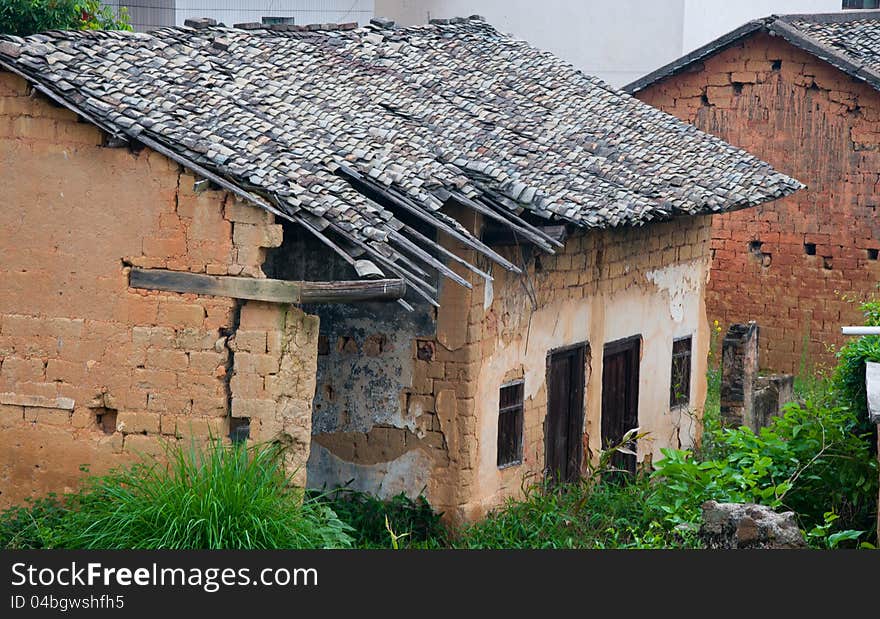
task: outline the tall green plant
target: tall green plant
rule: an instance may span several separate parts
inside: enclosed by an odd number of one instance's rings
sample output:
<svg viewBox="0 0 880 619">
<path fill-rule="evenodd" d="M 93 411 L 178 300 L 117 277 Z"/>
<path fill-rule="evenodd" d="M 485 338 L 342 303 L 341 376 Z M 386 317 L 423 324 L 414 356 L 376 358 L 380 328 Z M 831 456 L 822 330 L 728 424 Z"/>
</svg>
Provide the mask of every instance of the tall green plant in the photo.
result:
<svg viewBox="0 0 880 619">
<path fill-rule="evenodd" d="M 824 524 L 826 512 L 832 511 L 840 516 L 836 526 L 869 531 L 876 520 L 877 465 L 865 435 L 859 432 L 859 420 L 849 408 L 808 402 L 786 405 L 784 414 L 756 434 L 746 427 L 734 429 L 718 429 L 711 458 L 700 461 L 689 451 L 663 450 L 664 458 L 656 463 L 653 478 L 659 489 L 650 498 L 672 524 L 699 522 L 701 504 L 708 499 L 733 502 L 751 502 L 794 510 L 803 527 L 809 529 Z"/>
<path fill-rule="evenodd" d="M 206 448 L 169 447 L 168 465 L 146 461 L 103 477 L 93 478 L 87 487 L 71 501 L 69 515 L 57 531 L 53 546 L 67 548 L 108 549 L 227 549 L 336 548 L 351 546 L 350 527 L 339 520 L 333 510 L 318 499 L 304 499 L 302 490 L 294 486 L 283 465 L 283 448 L 275 445 L 260 445 L 249 448 L 224 444 L 216 439 Z"/>
</svg>

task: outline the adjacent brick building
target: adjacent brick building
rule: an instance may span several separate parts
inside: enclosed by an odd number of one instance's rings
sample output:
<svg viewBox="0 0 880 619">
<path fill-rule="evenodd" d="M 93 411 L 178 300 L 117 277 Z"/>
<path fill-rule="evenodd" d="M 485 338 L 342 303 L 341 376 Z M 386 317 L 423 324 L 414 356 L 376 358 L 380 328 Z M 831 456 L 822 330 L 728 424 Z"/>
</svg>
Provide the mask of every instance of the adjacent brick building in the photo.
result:
<svg viewBox="0 0 880 619">
<path fill-rule="evenodd" d="M 311 486 L 351 485 L 381 495 L 426 492 L 431 503 L 454 518 L 472 518 L 514 493 L 537 474 L 574 480 L 597 453 L 637 425 L 650 434 L 637 445 L 639 459 L 651 459 L 661 446 L 691 446 L 698 432 L 709 340 L 704 301 L 711 215 L 788 195 L 801 185 L 756 158 L 579 73 L 563 62 L 499 33 L 479 19 L 455 19 L 403 30 L 381 20 L 365 28 L 224 28 L 201 22 L 151 33 L 76 32 L 0 38 L 0 256 L 0 418 L 6 439 L 0 451 L 0 502 L 75 486 L 83 464 L 96 473 L 172 441 L 224 436 L 290 444 L 291 465 Z"/>
<path fill-rule="evenodd" d="M 750 23 L 624 88 L 640 99 L 747 150 L 804 182 L 808 189 L 769 205 L 715 217 L 712 235 L 712 267 L 707 299 L 709 317 L 726 325 L 756 320 L 761 328 L 761 366 L 769 369 L 796 373 L 818 365 L 834 365 L 833 348 L 846 342 L 840 333 L 841 325 L 862 323 L 857 301 L 876 294 L 880 273 L 880 219 L 877 215 L 880 162 L 880 11 L 857 11 L 831 14 L 776 16 Z"/>
</svg>

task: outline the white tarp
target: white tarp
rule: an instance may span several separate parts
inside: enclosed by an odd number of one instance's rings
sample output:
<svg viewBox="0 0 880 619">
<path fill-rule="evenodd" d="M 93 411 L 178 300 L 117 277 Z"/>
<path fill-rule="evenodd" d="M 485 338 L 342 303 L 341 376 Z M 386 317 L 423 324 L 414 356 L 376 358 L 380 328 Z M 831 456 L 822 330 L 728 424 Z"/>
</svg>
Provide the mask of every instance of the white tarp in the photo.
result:
<svg viewBox="0 0 880 619">
<path fill-rule="evenodd" d="M 880 363 L 872 362 L 866 362 L 866 387 L 867 393 L 869 418 L 875 423 L 880 423 Z"/>
</svg>

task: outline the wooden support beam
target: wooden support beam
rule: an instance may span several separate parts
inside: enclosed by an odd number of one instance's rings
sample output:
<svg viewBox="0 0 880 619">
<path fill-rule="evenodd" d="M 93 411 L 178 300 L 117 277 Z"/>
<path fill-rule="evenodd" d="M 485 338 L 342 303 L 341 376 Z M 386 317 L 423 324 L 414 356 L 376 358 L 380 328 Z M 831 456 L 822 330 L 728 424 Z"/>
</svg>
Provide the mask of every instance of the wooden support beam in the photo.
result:
<svg viewBox="0 0 880 619">
<path fill-rule="evenodd" d="M 466 268 L 479 275 L 489 282 L 493 280 L 491 275 L 464 260 L 455 254 L 419 232 L 418 230 L 407 225 L 404 225 L 403 230 L 415 238 L 426 246 L 432 247 L 440 253 L 456 263 Z"/>
<path fill-rule="evenodd" d="M 215 276 L 167 270 L 131 268 L 129 286 L 136 288 L 159 290 L 281 303 L 345 303 L 395 300 L 402 299 L 407 289 L 404 280 L 397 279 L 328 282 L 293 281 L 225 276 Z"/>
<path fill-rule="evenodd" d="M 532 229 L 526 222 L 515 215 L 508 212 L 503 215 L 489 207 L 467 197 L 462 194 L 456 192 L 451 194 L 452 198 L 460 204 L 470 208 L 490 219 L 497 221 L 508 227 L 520 237 L 525 239 L 543 249 L 548 253 L 554 253 L 550 241 L 547 237 Z"/>
<path fill-rule="evenodd" d="M 410 202 L 408 198 L 397 194 L 391 190 L 386 190 L 378 184 L 349 168 L 340 165 L 336 173 L 349 181 L 351 185 L 361 193 L 385 206 L 392 205 L 404 210 L 449 235 L 472 249 L 488 257 L 506 269 L 520 275 L 521 269 L 498 254 L 470 234 L 459 231 L 452 225 L 443 220 L 446 216 L 440 212 L 430 214 L 423 208 Z"/>
</svg>

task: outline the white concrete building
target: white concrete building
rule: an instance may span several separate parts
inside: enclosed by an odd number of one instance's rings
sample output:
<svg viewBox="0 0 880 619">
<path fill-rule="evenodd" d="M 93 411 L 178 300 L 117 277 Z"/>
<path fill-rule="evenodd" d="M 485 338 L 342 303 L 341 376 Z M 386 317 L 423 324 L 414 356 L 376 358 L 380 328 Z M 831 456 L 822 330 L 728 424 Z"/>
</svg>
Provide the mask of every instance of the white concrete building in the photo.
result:
<svg viewBox="0 0 880 619">
<path fill-rule="evenodd" d="M 116 7 L 127 6 L 133 28 L 138 31 L 147 31 L 166 26 L 182 25 L 187 18 L 210 17 L 229 26 L 238 23 L 262 22 L 266 18 L 285 19 L 297 24 L 358 22 L 365 25 L 374 14 L 374 0 L 105 0 L 105 4 Z"/>
<path fill-rule="evenodd" d="M 481 14 L 496 27 L 549 51 L 576 65 L 586 73 L 597 76 L 616 86 L 622 86 L 675 59 L 752 19 L 776 13 L 827 12 L 841 10 L 844 0 L 675 0 L 616 0 L 610 3 L 591 0 L 437 0 L 375 0 L 375 15 L 392 18 L 401 25 L 424 23 L 430 19 Z"/>
</svg>

